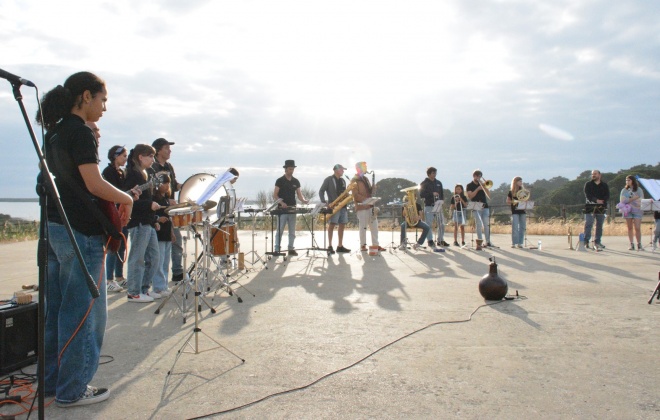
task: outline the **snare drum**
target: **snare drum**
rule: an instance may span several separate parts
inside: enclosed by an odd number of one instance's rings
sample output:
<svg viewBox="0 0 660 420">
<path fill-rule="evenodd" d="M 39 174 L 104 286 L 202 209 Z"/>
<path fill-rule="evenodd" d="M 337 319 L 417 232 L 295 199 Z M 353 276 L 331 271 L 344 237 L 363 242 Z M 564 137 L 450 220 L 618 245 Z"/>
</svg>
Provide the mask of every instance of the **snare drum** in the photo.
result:
<svg viewBox="0 0 660 420">
<path fill-rule="evenodd" d="M 210 237 L 211 235 L 211 251 L 212 255 L 218 256 L 231 254 L 235 254 L 238 250 L 239 245 L 237 236 L 236 225 L 234 224 L 226 224 L 219 229 L 211 226 Z"/>
<path fill-rule="evenodd" d="M 176 209 L 169 210 L 169 216 L 171 219 L 173 227 L 185 227 L 190 225 L 194 223 L 201 223 L 203 220 L 203 215 L 201 210 L 194 211 L 189 208 L 180 208 Z"/>
</svg>

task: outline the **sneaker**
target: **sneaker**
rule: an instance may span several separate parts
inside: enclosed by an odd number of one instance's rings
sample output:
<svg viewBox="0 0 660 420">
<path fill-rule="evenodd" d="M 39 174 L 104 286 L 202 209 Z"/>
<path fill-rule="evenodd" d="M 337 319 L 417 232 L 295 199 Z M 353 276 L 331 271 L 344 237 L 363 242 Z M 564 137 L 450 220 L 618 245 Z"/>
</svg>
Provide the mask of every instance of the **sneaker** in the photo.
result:
<svg viewBox="0 0 660 420">
<path fill-rule="evenodd" d="M 360 249 L 361 252 L 365 252 L 368 251 L 366 245 L 362 245 Z"/>
<path fill-rule="evenodd" d="M 638 243 L 638 249 L 639 251 L 643 251 L 644 250 L 641 243 Z"/>
<path fill-rule="evenodd" d="M 124 289 L 114 280 L 110 280 L 112 281 L 108 281 L 107 288 L 107 292 L 122 292 Z"/>
<path fill-rule="evenodd" d="M 397 248 L 402 251 L 406 251 L 408 249 L 406 245 L 407 244 L 402 244 Z"/>
<path fill-rule="evenodd" d="M 160 299 L 162 297 L 160 293 L 152 290 L 152 291 L 146 293 L 146 294 L 154 299 Z"/>
<path fill-rule="evenodd" d="M 184 276 L 183 277 L 183 273 L 178 273 L 180 274 L 173 274 L 172 277 L 172 281 L 176 283 L 182 281 Z"/>
<path fill-rule="evenodd" d="M 380 246 L 378 246 L 378 251 L 382 252 L 387 250 L 386 249 Z"/>
<path fill-rule="evenodd" d="M 629 250 L 634 250 L 635 248 L 634 243 L 630 243 L 630 245 L 628 249 Z"/>
<path fill-rule="evenodd" d="M 511 247 L 512 248 L 516 248 L 516 244 L 512 244 Z"/>
<path fill-rule="evenodd" d="M 57 404 L 60 407 L 71 407 L 87 405 L 93 404 L 104 401 L 108 399 L 110 395 L 110 391 L 106 388 L 98 388 L 87 385 L 87 389 L 83 395 L 80 399 L 74 402 L 68 403 L 63 403 L 58 401 Z"/>
<path fill-rule="evenodd" d="M 606 247 L 601 243 L 597 243 L 595 244 L 598 248 L 602 249 L 605 249 Z"/>
<path fill-rule="evenodd" d="M 434 242 L 431 240 L 428 241 L 428 246 L 430 247 L 434 247 L 435 243 L 434 245 Z"/>
<path fill-rule="evenodd" d="M 119 282 L 119 286 L 125 289 L 127 288 L 127 279 L 123 279 L 123 280 Z M 117 280 L 119 280 L 118 278 Z"/>
<path fill-rule="evenodd" d="M 335 254 L 335 251 L 332 246 L 329 246 L 327 249 L 328 254 Z"/>
<path fill-rule="evenodd" d="M 289 250 L 288 253 L 289 256 L 298 256 L 298 254 L 295 250 L 291 249 L 293 250 Z"/>
<path fill-rule="evenodd" d="M 461 246 L 465 246 L 466 245 L 464 240 L 463 242 L 462 240 L 461 245 Z"/>
<path fill-rule="evenodd" d="M 147 294 L 143 294 L 133 295 L 127 294 L 127 298 L 129 302 L 146 303 L 153 302 L 154 298 L 151 296 Z"/>
<path fill-rule="evenodd" d="M 414 244 L 413 245 L 413 250 L 417 251 L 420 247 L 421 246 L 417 243 L 416 243 Z"/>
<path fill-rule="evenodd" d="M 589 242 L 586 242 L 585 240 L 585 249 L 591 249 Z"/>
<path fill-rule="evenodd" d="M 451 245 L 443 240 L 438 243 L 439 246 L 448 247 Z"/>
<path fill-rule="evenodd" d="M 338 246 L 336 252 L 341 253 L 350 253 L 351 251 L 351 250 L 346 248 L 342 246 Z"/>
<path fill-rule="evenodd" d="M 453 244 L 455 246 L 459 246 L 459 243 L 456 241 L 454 241 Z"/>
<path fill-rule="evenodd" d="M 156 292 L 156 293 L 162 297 L 166 297 L 170 295 L 171 295 L 171 291 L 169 288 L 164 290 Z"/>
<path fill-rule="evenodd" d="M 488 247 L 493 247 L 493 244 L 489 242 L 486 242 L 485 246 Z"/>
<path fill-rule="evenodd" d="M 517 248 L 522 249 L 523 247 L 523 245 L 521 244 L 517 244 Z"/>
</svg>

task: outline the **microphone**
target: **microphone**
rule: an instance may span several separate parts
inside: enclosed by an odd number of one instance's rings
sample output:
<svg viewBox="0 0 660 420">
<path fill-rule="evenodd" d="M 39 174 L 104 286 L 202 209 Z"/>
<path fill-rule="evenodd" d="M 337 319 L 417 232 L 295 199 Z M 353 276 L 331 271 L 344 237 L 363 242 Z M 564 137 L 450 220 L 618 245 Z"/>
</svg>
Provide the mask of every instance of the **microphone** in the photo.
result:
<svg viewBox="0 0 660 420">
<path fill-rule="evenodd" d="M 34 83 L 28 80 L 8 72 L 1 69 L 0 70 L 0 78 L 6 79 L 7 80 L 12 83 L 15 83 L 25 85 L 31 87 L 36 87 Z"/>
</svg>

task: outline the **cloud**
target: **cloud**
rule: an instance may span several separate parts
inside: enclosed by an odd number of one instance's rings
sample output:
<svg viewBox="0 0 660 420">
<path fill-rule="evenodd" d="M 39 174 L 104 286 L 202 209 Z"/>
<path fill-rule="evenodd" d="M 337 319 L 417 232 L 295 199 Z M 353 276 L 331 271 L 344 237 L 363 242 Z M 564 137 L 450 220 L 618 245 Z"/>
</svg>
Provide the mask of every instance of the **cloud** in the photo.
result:
<svg viewBox="0 0 660 420">
<path fill-rule="evenodd" d="M 539 129 L 544 133 L 553 138 L 564 141 L 573 141 L 575 136 L 566 131 L 548 124 L 539 124 Z"/>
</svg>

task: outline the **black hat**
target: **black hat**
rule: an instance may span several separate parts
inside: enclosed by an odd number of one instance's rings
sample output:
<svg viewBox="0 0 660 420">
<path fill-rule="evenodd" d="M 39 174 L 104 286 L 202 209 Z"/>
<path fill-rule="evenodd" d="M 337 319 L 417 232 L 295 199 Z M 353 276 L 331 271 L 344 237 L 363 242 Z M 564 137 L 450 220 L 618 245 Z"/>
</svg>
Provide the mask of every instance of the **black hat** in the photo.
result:
<svg viewBox="0 0 660 420">
<path fill-rule="evenodd" d="M 152 147 L 158 152 L 163 146 L 168 145 L 173 145 L 176 143 L 172 142 L 171 142 L 163 138 L 158 138 L 152 143 Z"/>
<path fill-rule="evenodd" d="M 295 161 L 293 160 L 285 160 L 285 164 L 284 164 L 283 168 L 292 167 L 296 168 Z"/>
</svg>

